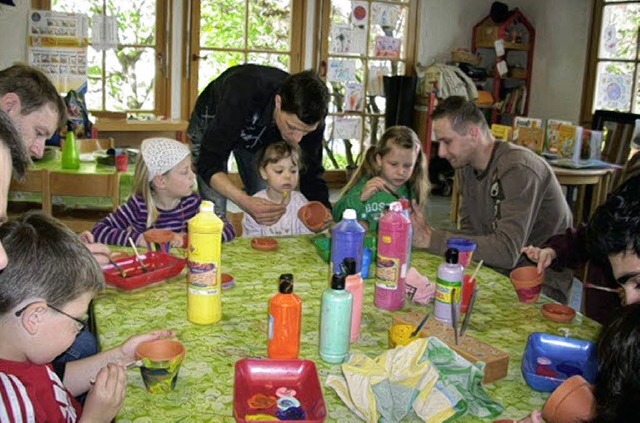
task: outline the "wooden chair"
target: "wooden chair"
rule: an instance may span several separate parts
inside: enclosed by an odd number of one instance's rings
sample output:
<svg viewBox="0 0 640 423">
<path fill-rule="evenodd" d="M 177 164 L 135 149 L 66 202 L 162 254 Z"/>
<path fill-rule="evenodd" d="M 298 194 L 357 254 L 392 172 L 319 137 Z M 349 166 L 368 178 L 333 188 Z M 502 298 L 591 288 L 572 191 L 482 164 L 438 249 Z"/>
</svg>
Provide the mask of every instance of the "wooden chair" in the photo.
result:
<svg viewBox="0 0 640 423">
<path fill-rule="evenodd" d="M 599 130 L 607 129 L 607 138 L 603 139 L 602 160 L 624 166 L 628 160 L 631 150 L 631 143 L 636 120 L 640 119 L 640 115 L 636 114 L 601 110 L 595 110 L 592 121 L 592 129 Z M 613 187 L 617 186 L 620 182 L 621 171 L 614 176 L 612 183 Z"/>
<path fill-rule="evenodd" d="M 80 232 L 91 229 L 98 221 L 105 217 L 119 206 L 119 192 L 120 174 L 116 172 L 109 174 L 84 174 L 57 172 L 49 172 L 49 201 L 53 203 L 52 196 L 87 197 L 106 197 L 111 199 L 112 206 L 107 209 L 87 208 L 71 208 L 64 206 L 56 206 L 52 208 L 52 215 L 64 223 L 76 232 Z"/>
<path fill-rule="evenodd" d="M 47 214 L 51 215 L 51 203 L 49 193 L 49 183 L 48 179 L 49 173 L 47 170 L 37 169 L 28 170 L 23 181 L 12 179 L 10 187 L 10 192 L 41 193 L 41 202 L 17 200 L 19 201 L 9 201 L 7 213 L 9 217 L 16 217 L 30 210 L 39 209 L 43 210 Z"/>
</svg>

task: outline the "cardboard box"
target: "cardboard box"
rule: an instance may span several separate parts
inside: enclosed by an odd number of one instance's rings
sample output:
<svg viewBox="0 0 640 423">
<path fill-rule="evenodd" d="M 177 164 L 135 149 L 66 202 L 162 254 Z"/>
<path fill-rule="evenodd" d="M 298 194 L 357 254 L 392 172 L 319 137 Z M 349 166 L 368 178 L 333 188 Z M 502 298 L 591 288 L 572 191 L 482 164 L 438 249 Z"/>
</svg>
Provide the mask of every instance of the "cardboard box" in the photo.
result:
<svg viewBox="0 0 640 423">
<path fill-rule="evenodd" d="M 421 331 L 420 336 L 426 337 L 435 336 L 445 343 L 453 350 L 469 361 L 474 363 L 480 361 L 486 364 L 483 382 L 488 383 L 504 378 L 507 374 L 509 361 L 510 357 L 507 353 L 474 338 L 466 334 L 462 337 L 459 337 L 459 344 L 455 345 L 455 339 L 452 327 L 432 317 L 427 322 Z M 394 314 L 393 319 L 393 324 L 405 324 L 417 326 L 425 315 L 423 313 L 416 311 Z"/>
</svg>

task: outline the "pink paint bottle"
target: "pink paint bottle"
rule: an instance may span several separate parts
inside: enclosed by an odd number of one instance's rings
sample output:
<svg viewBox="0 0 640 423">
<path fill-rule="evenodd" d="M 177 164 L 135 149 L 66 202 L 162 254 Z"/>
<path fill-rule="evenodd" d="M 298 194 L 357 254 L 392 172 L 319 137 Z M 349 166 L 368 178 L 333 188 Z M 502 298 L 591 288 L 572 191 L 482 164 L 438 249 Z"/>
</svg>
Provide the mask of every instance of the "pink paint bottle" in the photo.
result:
<svg viewBox="0 0 640 423">
<path fill-rule="evenodd" d="M 398 202 L 389 204 L 389 209 L 379 221 L 378 234 L 374 306 L 389 311 L 395 311 L 403 308 L 405 300 L 405 280 L 407 272 L 408 244 L 412 222 L 402 213 L 402 205 Z"/>
<path fill-rule="evenodd" d="M 346 289 L 353 294 L 353 302 L 351 324 L 351 329 L 350 342 L 352 343 L 358 340 L 361 323 L 362 310 L 364 291 L 364 285 L 362 277 L 357 271 L 357 264 L 355 258 L 348 257 L 343 260 L 342 265 L 343 270 L 346 275 Z"/>
</svg>

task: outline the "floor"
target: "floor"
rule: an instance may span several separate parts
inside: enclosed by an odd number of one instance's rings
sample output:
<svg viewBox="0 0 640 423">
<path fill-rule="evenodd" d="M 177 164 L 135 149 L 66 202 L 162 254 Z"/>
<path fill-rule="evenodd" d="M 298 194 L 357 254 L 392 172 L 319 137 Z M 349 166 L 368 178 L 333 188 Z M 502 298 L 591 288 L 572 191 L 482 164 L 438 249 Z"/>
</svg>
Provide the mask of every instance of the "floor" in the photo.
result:
<svg viewBox="0 0 640 423">
<path fill-rule="evenodd" d="M 439 229 L 455 229 L 450 219 L 451 203 L 451 197 L 446 197 L 438 195 L 430 195 L 425 218 L 430 224 Z M 583 286 L 580 280 L 574 278 L 571 291 L 569 305 L 577 311 L 581 311 L 582 301 L 582 294 Z M 330 192 L 330 201 L 334 203 L 339 197 L 339 190 L 333 188 Z M 237 212 L 241 210 L 233 203 L 229 203 L 228 209 L 233 212 Z"/>
</svg>

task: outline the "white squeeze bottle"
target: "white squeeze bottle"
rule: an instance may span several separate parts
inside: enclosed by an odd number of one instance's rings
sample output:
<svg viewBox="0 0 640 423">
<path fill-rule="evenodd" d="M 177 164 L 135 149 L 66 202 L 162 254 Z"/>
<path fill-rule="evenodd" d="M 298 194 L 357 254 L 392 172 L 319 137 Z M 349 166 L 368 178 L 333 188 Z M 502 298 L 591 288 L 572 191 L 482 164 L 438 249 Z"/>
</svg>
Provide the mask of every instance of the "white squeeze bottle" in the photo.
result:
<svg viewBox="0 0 640 423">
<path fill-rule="evenodd" d="M 459 315 L 462 289 L 462 283 L 464 270 L 463 266 L 458 264 L 458 250 L 454 248 L 449 248 L 445 254 L 445 262 L 438 267 L 434 313 L 435 318 L 448 324 L 452 322 L 451 309 L 451 302 L 455 304 L 456 315 Z M 451 291 L 456 290 L 454 299 Z"/>
</svg>

